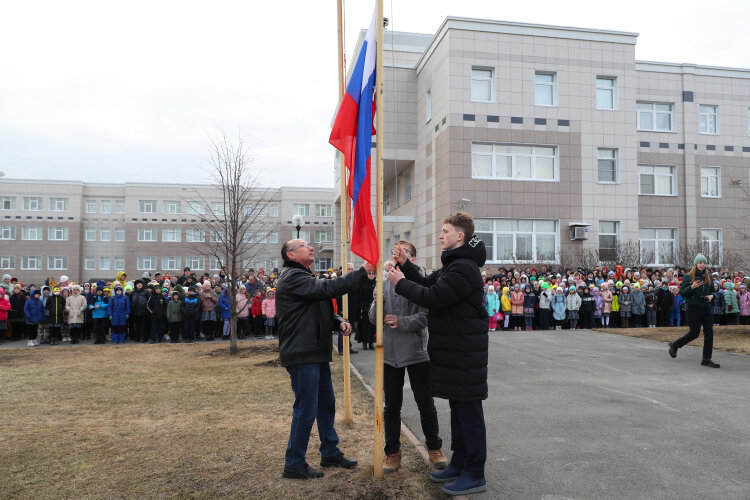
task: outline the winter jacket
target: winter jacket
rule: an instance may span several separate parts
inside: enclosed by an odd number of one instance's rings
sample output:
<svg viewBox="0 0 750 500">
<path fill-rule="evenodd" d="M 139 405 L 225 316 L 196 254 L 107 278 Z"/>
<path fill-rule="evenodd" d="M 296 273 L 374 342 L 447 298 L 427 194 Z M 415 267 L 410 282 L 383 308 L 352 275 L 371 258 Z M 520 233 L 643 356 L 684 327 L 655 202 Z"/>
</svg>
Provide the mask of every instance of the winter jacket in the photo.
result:
<svg viewBox="0 0 750 500">
<path fill-rule="evenodd" d="M 147 295 L 148 298 L 147 303 L 147 313 L 153 318 L 164 317 L 166 310 L 167 303 L 165 297 L 161 293 L 153 292 Z"/>
<path fill-rule="evenodd" d="M 246 318 L 249 316 L 251 308 L 251 304 L 249 304 L 249 295 L 241 293 L 237 293 L 235 298 L 236 300 L 236 307 L 239 318 Z"/>
<path fill-rule="evenodd" d="M 262 308 L 262 304 L 264 299 L 261 297 L 253 297 L 251 303 L 251 311 L 252 317 L 261 317 L 263 313 Z"/>
<path fill-rule="evenodd" d="M 628 313 L 632 314 L 632 298 L 631 294 L 627 293 L 627 294 L 624 293 L 619 296 L 619 305 L 621 313 Z"/>
<path fill-rule="evenodd" d="M 51 295 L 48 299 L 46 304 L 47 320 L 51 325 L 59 325 L 63 324 L 65 311 L 66 299 L 61 295 Z"/>
<path fill-rule="evenodd" d="M 632 302 L 632 315 L 644 315 L 646 306 L 644 293 L 638 289 L 634 289 L 631 294 Z"/>
<path fill-rule="evenodd" d="M 738 293 L 737 296 L 740 314 L 742 316 L 750 316 L 750 292 L 746 291 L 743 293 Z"/>
<path fill-rule="evenodd" d="M 26 323 L 33 324 L 37 324 L 43 322 L 45 318 L 45 312 L 44 307 L 40 299 L 34 298 L 32 297 L 27 300 L 24 305 L 24 312 L 26 320 Z"/>
<path fill-rule="evenodd" d="M 611 308 L 613 299 L 613 294 L 609 289 L 601 291 L 601 297 L 603 305 L 602 312 L 604 314 L 610 314 L 612 310 Z"/>
<path fill-rule="evenodd" d="M 594 316 L 599 318 L 602 314 L 603 304 L 600 293 L 597 293 L 593 294 L 595 306 L 594 309 Z"/>
<path fill-rule="evenodd" d="M 660 311 L 671 311 L 673 299 L 672 301 L 673 294 L 668 290 L 661 288 L 656 292 L 656 299 L 658 303 L 658 307 Z"/>
<path fill-rule="evenodd" d="M 109 302 L 108 298 L 104 296 L 94 295 L 90 301 L 88 306 L 92 313 L 92 319 L 98 319 L 107 318 L 109 314 L 108 315 Z"/>
<path fill-rule="evenodd" d="M 551 302 L 551 306 L 553 313 L 553 319 L 560 321 L 565 320 L 566 316 L 566 306 L 567 308 L 566 297 L 562 294 L 556 294 L 552 298 Z"/>
<path fill-rule="evenodd" d="M 85 312 L 88 306 L 85 296 L 80 293 L 78 295 L 74 294 L 67 298 L 65 306 L 66 310 L 68 313 L 68 324 L 84 324 Z"/>
<path fill-rule="evenodd" d="M 596 305 L 594 297 L 590 293 L 581 295 L 581 300 L 580 313 L 593 313 Z"/>
<path fill-rule="evenodd" d="M 276 308 L 275 297 L 270 298 L 265 298 L 262 302 L 262 314 L 268 318 L 275 318 L 276 314 Z"/>
<path fill-rule="evenodd" d="M 502 311 L 505 315 L 507 313 L 509 314 L 511 313 L 512 307 L 510 296 L 509 289 L 508 287 L 504 287 L 502 291 L 502 295 L 500 299 Z"/>
<path fill-rule="evenodd" d="M 7 321 L 8 317 L 8 313 L 10 309 L 10 303 L 7 298 L 7 294 L 2 294 L 0 297 L 0 321 Z"/>
<path fill-rule="evenodd" d="M 567 310 L 572 311 L 579 311 L 582 303 L 581 297 L 576 293 L 572 295 L 568 294 L 565 298 L 566 298 L 566 302 Z"/>
<path fill-rule="evenodd" d="M 537 298 L 533 291 L 528 293 L 524 293 L 524 297 L 523 310 L 524 314 L 534 314 L 537 302 Z"/>
<path fill-rule="evenodd" d="M 486 310 L 489 316 L 493 316 L 495 313 L 500 312 L 500 307 L 498 294 L 494 292 L 492 293 L 487 293 L 486 298 Z"/>
<path fill-rule="evenodd" d="M 139 317 L 146 316 L 148 312 L 147 307 L 149 298 L 144 290 L 139 291 L 135 291 L 131 294 L 130 299 L 130 309 L 134 317 Z"/>
<path fill-rule="evenodd" d="M 279 354 L 282 365 L 286 367 L 299 364 L 332 362 L 332 330 L 338 331 L 343 320 L 342 316 L 334 315 L 332 299 L 342 295 L 364 284 L 367 279 L 367 273 L 363 268 L 347 273 L 343 277 L 333 280 L 319 280 L 309 269 L 294 261 L 286 261 L 277 282 L 276 293 L 276 316 L 279 334 Z"/>
<path fill-rule="evenodd" d="M 263 283 L 256 279 L 257 280 L 253 283 L 248 282 L 245 286 L 247 292 L 250 297 L 254 297 L 256 292 L 261 291 L 262 293 L 265 287 Z"/>
<path fill-rule="evenodd" d="M 714 296 L 711 302 L 712 315 L 721 315 L 724 313 L 725 305 L 724 291 L 720 289 L 712 292 Z"/>
<path fill-rule="evenodd" d="M 539 302 L 539 309 L 550 309 L 551 300 L 553 292 L 549 289 L 545 290 L 543 288 L 538 296 Z"/>
<path fill-rule="evenodd" d="M 227 291 L 224 291 L 219 298 L 217 305 L 220 313 L 221 318 L 225 320 L 227 319 L 231 319 L 231 301 Z"/>
<path fill-rule="evenodd" d="M 215 291 L 208 289 L 209 290 L 203 289 L 198 293 L 201 303 L 203 312 L 211 311 L 215 311 L 218 303 L 218 297 Z"/>
<path fill-rule="evenodd" d="M 200 299 L 198 295 L 194 294 L 192 297 L 188 294 L 182 302 L 180 308 L 183 320 L 196 320 L 200 319 L 201 315 L 202 308 Z"/>
<path fill-rule="evenodd" d="M 611 312 L 619 312 L 620 305 L 619 304 L 619 292 L 613 292 L 612 295 Z"/>
<path fill-rule="evenodd" d="M 428 319 L 429 332 L 428 353 L 430 357 L 433 395 L 440 398 L 464 401 L 473 401 L 486 399 L 488 395 L 487 374 L 489 337 L 487 312 L 482 306 L 484 290 L 480 269 L 486 259 L 486 247 L 478 237 L 474 236 L 470 241 L 457 248 L 444 251 L 441 256 L 443 267 L 426 277 L 421 276 L 419 268 L 407 260 L 401 267 L 407 279 L 400 280 L 396 286 L 396 292 L 409 300 L 429 310 Z"/>
<path fill-rule="evenodd" d="M 131 313 L 131 302 L 129 298 L 123 294 L 118 295 L 116 294 L 110 298 L 108 306 L 108 313 L 112 326 L 121 326 L 127 324 L 127 320 Z"/>
<path fill-rule="evenodd" d="M 167 305 L 166 311 L 165 315 L 168 323 L 179 323 L 183 320 L 181 311 L 182 301 L 178 299 L 179 300 L 171 300 Z"/>
<path fill-rule="evenodd" d="M 517 291 L 514 290 L 511 294 L 512 314 L 519 315 L 523 314 L 524 294 L 521 290 Z"/>
<path fill-rule="evenodd" d="M 386 279 L 383 284 L 384 308 L 384 315 L 394 315 L 398 317 L 398 324 L 396 328 L 385 325 L 383 338 L 385 363 L 396 368 L 429 361 L 428 348 L 429 337 L 427 328 L 428 320 L 428 311 L 424 308 L 411 302 L 395 292 L 395 286 Z M 370 322 L 374 325 L 376 321 L 376 303 L 372 301 L 368 314 Z M 420 268 L 420 274 L 424 274 Z"/>
<path fill-rule="evenodd" d="M 694 307 L 696 308 L 707 309 L 711 307 L 709 303 L 704 301 L 704 297 L 708 295 L 714 294 L 714 288 L 712 283 L 702 285 L 694 289 L 691 286 L 693 280 L 690 274 L 685 274 L 683 277 L 680 288 L 680 295 L 684 298 L 688 308 Z M 705 280 L 705 274 L 707 270 L 701 271 L 696 268 L 696 278 L 699 282 Z M 716 296 L 712 302 L 716 303 Z"/>
<path fill-rule="evenodd" d="M 10 304 L 11 308 L 9 312 L 9 319 L 11 322 L 16 321 L 24 321 L 25 317 L 24 312 L 24 305 L 27 299 L 26 295 L 23 292 L 11 294 L 8 300 Z"/>
<path fill-rule="evenodd" d="M 676 295 L 673 294 L 673 297 L 672 310 L 681 310 L 684 303 L 684 300 L 682 296 L 678 294 Z"/>
<path fill-rule="evenodd" d="M 724 310 L 725 314 L 735 314 L 739 313 L 739 305 L 733 283 L 729 282 L 725 284 L 724 300 L 725 304 Z"/>
</svg>

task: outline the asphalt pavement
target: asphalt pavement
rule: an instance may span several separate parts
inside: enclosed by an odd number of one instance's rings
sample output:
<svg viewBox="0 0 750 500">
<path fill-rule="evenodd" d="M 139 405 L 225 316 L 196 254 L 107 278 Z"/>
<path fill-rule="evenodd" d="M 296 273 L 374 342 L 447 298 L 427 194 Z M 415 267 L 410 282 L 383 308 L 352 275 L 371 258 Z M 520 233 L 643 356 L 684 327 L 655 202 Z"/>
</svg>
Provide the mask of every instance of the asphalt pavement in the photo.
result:
<svg viewBox="0 0 750 500">
<path fill-rule="evenodd" d="M 489 397 L 484 403 L 488 442 L 487 493 L 473 496 L 478 499 L 745 499 L 750 499 L 750 356 L 715 351 L 713 359 L 721 364 L 720 370 L 700 366 L 701 349 L 689 346 L 680 350 L 676 359 L 669 358 L 666 343 L 581 330 L 565 331 L 491 332 L 489 355 Z M 418 412 L 407 379 L 401 419 L 423 441 Z M 450 457 L 450 421 L 447 401 L 436 399 L 445 454 Z M 351 356 L 352 362 L 371 384 L 374 379 L 374 353 L 368 350 Z"/>
</svg>

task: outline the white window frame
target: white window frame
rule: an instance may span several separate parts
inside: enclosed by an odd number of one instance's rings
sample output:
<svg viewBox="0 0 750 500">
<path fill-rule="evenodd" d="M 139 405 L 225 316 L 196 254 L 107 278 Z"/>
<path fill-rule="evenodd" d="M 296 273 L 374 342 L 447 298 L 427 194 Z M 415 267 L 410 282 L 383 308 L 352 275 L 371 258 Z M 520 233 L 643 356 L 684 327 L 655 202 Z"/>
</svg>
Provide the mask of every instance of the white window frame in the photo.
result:
<svg viewBox="0 0 750 500">
<path fill-rule="evenodd" d="M 224 243 L 227 241 L 227 237 L 226 233 L 222 230 L 210 230 L 209 234 L 210 238 L 210 241 L 220 243 Z"/>
<path fill-rule="evenodd" d="M 333 242 L 333 231 L 330 229 L 316 229 L 314 235 L 316 245 L 317 244 L 324 243 Z M 323 236 L 325 234 L 327 239 L 320 239 L 319 236 Z"/>
<path fill-rule="evenodd" d="M 308 216 L 310 215 L 310 205 L 305 203 L 294 203 L 293 206 L 293 215 Z"/>
<path fill-rule="evenodd" d="M 300 234 L 299 239 L 301 239 L 306 242 L 310 243 L 310 230 L 308 229 L 301 229 L 299 233 Z M 296 235 L 296 228 L 293 228 L 293 235 Z"/>
<path fill-rule="evenodd" d="M 182 269 L 181 262 L 181 256 L 162 256 L 162 271 L 178 271 Z"/>
<path fill-rule="evenodd" d="M 99 258 L 99 270 L 106 271 L 110 271 L 111 269 L 111 258 L 109 257 L 103 256 Z"/>
<path fill-rule="evenodd" d="M 68 241 L 69 233 L 69 228 L 65 226 L 48 226 L 48 241 Z"/>
<path fill-rule="evenodd" d="M 162 228 L 162 242 L 181 242 L 181 228 Z M 168 238 L 167 235 L 173 236 L 173 238 Z"/>
<path fill-rule="evenodd" d="M 620 179 L 619 148 L 597 148 L 597 183 L 602 184 L 620 184 Z M 599 162 L 601 161 L 614 162 L 614 181 L 601 180 L 600 175 Z M 605 152 L 612 155 L 608 157 L 603 157 Z"/>
<path fill-rule="evenodd" d="M 719 120 L 718 105 L 701 104 L 698 108 L 699 110 L 699 134 L 704 135 L 719 135 Z M 709 131 L 710 118 L 713 117 L 713 131 Z M 705 131 L 704 128 L 704 118 L 705 120 Z"/>
<path fill-rule="evenodd" d="M 60 197 L 50 197 L 49 200 L 49 207 L 50 211 L 59 212 L 68 212 L 68 198 Z"/>
<path fill-rule="evenodd" d="M 723 261 L 723 236 L 721 228 L 701 228 L 701 239 L 705 256 L 709 259 L 709 264 L 721 265 Z M 717 246 L 718 256 L 719 262 L 710 262 L 713 251 L 711 248 L 713 245 Z M 717 231 L 718 239 L 706 238 L 706 231 Z M 708 249 L 704 247 L 708 245 Z"/>
<path fill-rule="evenodd" d="M 636 101 L 637 125 L 637 131 L 662 132 L 675 132 L 675 122 L 674 103 L 649 101 Z M 669 114 L 670 129 L 666 130 L 657 128 L 657 114 Z M 641 113 L 651 113 L 652 128 L 644 128 L 641 122 Z M 657 105 L 669 106 L 669 111 L 660 110 L 656 110 Z M 650 110 L 642 109 L 644 110 L 639 109 L 639 105 L 650 105 Z"/>
<path fill-rule="evenodd" d="M 97 232 L 96 228 L 86 228 L 84 231 L 84 241 L 97 241 Z"/>
<path fill-rule="evenodd" d="M 16 225 L 9 225 L 7 226 L 0 226 L 0 240 L 16 240 Z"/>
<path fill-rule="evenodd" d="M 34 256 L 22 256 L 21 270 L 42 270 L 42 256 L 36 255 Z M 32 262 L 31 258 L 33 260 L 33 264 Z"/>
<path fill-rule="evenodd" d="M 557 73 L 552 71 L 535 71 L 534 80 L 534 105 L 544 107 L 558 107 L 558 82 Z M 546 104 L 537 102 L 537 98 L 539 87 L 547 87 L 551 88 L 552 94 L 552 104 Z M 537 76 L 552 76 L 552 82 L 537 82 Z"/>
<path fill-rule="evenodd" d="M 125 200 L 115 200 L 115 212 L 118 214 L 125 214 L 126 212 L 126 204 Z"/>
<path fill-rule="evenodd" d="M 472 66 L 471 70 L 470 93 L 470 98 L 471 102 L 481 102 L 490 103 L 495 102 L 495 67 L 477 66 Z M 489 100 L 481 99 L 474 95 L 474 83 L 485 83 L 489 80 L 490 86 L 490 93 Z M 474 71 L 490 71 L 490 77 L 476 75 Z"/>
<path fill-rule="evenodd" d="M 559 147 L 555 145 L 541 145 L 514 143 L 500 143 L 472 142 L 472 179 L 503 180 L 542 182 L 559 182 Z M 537 158 L 545 158 L 553 160 L 553 170 L 554 174 L 552 179 L 542 178 L 536 178 L 536 162 Z M 491 156 L 491 176 L 475 176 L 473 163 L 475 158 L 481 156 Z M 517 161 L 519 157 L 531 157 L 530 176 L 527 178 L 515 177 Z M 498 175 L 498 158 L 510 157 L 512 162 L 511 167 L 514 175 L 510 177 Z M 500 150 L 508 147 L 516 147 L 531 148 L 531 155 L 512 153 L 508 153 Z M 537 150 L 541 148 L 553 148 L 554 152 L 553 155 L 537 154 Z M 487 152 L 477 150 L 481 147 L 486 147 L 491 146 L 491 151 Z"/>
<path fill-rule="evenodd" d="M 185 265 L 192 270 L 205 270 L 205 257 L 201 256 L 195 256 L 191 257 L 186 257 Z"/>
<path fill-rule="evenodd" d="M 642 245 L 644 241 L 650 242 L 654 242 L 654 260 L 657 261 L 648 263 L 644 262 L 640 263 L 647 266 L 670 265 L 674 265 L 674 262 L 660 262 L 659 255 L 659 246 L 661 242 L 666 242 L 670 241 L 673 243 L 672 254 L 672 260 L 676 259 L 676 255 L 678 247 L 678 233 L 677 228 L 639 228 L 639 246 L 641 258 L 640 260 L 644 261 Z M 669 230 L 673 231 L 673 239 L 666 239 L 659 236 L 657 231 L 662 231 L 665 230 Z M 645 238 L 641 236 L 641 232 L 647 230 L 654 230 L 654 238 L 647 237 Z"/>
<path fill-rule="evenodd" d="M 7 270 L 15 270 L 15 255 L 0 255 L 0 269 Z"/>
<path fill-rule="evenodd" d="M 316 217 L 332 217 L 333 210 L 332 209 L 332 204 L 326 204 L 324 203 L 322 204 L 319 203 L 315 205 Z"/>
<path fill-rule="evenodd" d="M 677 180 L 677 168 L 673 165 L 642 164 L 637 164 L 638 172 L 638 195 L 643 196 L 666 196 L 673 197 L 678 196 L 677 187 L 678 187 Z M 657 187 L 656 177 L 665 177 L 668 175 L 666 174 L 657 173 L 652 171 L 651 173 L 641 171 L 641 169 L 650 168 L 658 167 L 666 167 L 670 168 L 672 173 L 670 174 L 671 180 L 672 193 L 668 194 L 656 193 Z M 641 184 L 641 175 L 652 175 L 654 178 L 653 184 L 654 188 L 654 193 L 642 193 Z"/>
<path fill-rule="evenodd" d="M 2 196 L 0 199 L 0 210 L 6 211 L 11 210 L 15 210 L 16 204 L 16 197 L 12 196 Z"/>
<path fill-rule="evenodd" d="M 43 241 L 43 233 L 42 226 L 22 226 L 22 241 Z M 32 238 L 31 231 L 33 228 L 36 237 Z"/>
<path fill-rule="evenodd" d="M 269 207 L 269 216 L 272 217 L 278 217 L 278 205 L 276 204 L 270 204 Z"/>
<path fill-rule="evenodd" d="M 597 110 L 610 110 L 614 111 L 619 110 L 619 92 L 618 77 L 609 75 L 597 75 L 595 78 L 596 93 L 595 91 L 595 104 Z M 599 91 L 606 92 L 611 92 L 612 98 L 612 107 L 599 107 Z M 606 80 L 612 82 L 612 86 L 607 86 L 600 84 L 600 80 Z"/>
<path fill-rule="evenodd" d="M 84 258 L 84 271 L 91 271 L 96 270 L 96 257 L 92 256 L 87 256 L 85 257 Z"/>
<path fill-rule="evenodd" d="M 391 210 L 391 202 L 390 189 L 386 188 L 385 188 L 383 192 L 383 201 L 384 213 L 388 214 Z"/>
<path fill-rule="evenodd" d="M 271 259 L 269 262 L 269 267 L 272 271 L 274 269 L 278 269 L 278 259 Z"/>
<path fill-rule="evenodd" d="M 137 256 L 137 270 L 142 271 L 156 271 L 156 256 Z"/>
<path fill-rule="evenodd" d="M 324 272 L 333 267 L 332 258 L 316 258 L 314 263 L 316 272 L 324 271 Z"/>
<path fill-rule="evenodd" d="M 181 202 L 174 200 L 164 200 L 163 203 L 163 214 L 181 214 Z"/>
<path fill-rule="evenodd" d="M 186 242 L 206 242 L 206 234 L 205 230 L 197 229 L 186 229 Z"/>
<path fill-rule="evenodd" d="M 223 264 L 223 262 L 219 259 L 214 256 L 210 256 L 209 259 L 209 271 L 220 271 Z"/>
<path fill-rule="evenodd" d="M 112 200 L 101 200 L 100 203 L 100 212 L 103 214 L 111 214 L 112 212 Z"/>
<path fill-rule="evenodd" d="M 601 239 L 602 236 L 609 237 L 615 236 L 615 243 L 613 248 L 604 248 L 604 250 L 616 250 L 617 247 L 621 240 L 620 232 L 621 230 L 621 225 L 620 221 L 604 220 L 600 220 L 598 230 L 598 246 L 597 248 L 600 256 L 600 260 L 606 260 L 601 258 L 601 253 L 603 249 Z M 615 232 L 604 232 L 602 226 L 603 223 L 610 224 L 614 224 Z"/>
<path fill-rule="evenodd" d="M 276 231 L 269 233 L 269 243 L 274 244 L 278 244 L 279 233 Z"/>
<path fill-rule="evenodd" d="M 116 256 L 115 258 L 114 256 L 114 270 L 117 271 L 124 271 L 125 269 L 125 258 Z"/>
<path fill-rule="evenodd" d="M 157 214 L 157 200 L 139 200 L 139 213 L 148 214 Z"/>
<path fill-rule="evenodd" d="M 558 263 L 560 260 L 560 223 L 558 219 L 523 219 L 501 218 L 482 218 L 475 220 L 476 227 L 475 234 L 490 234 L 492 239 L 491 245 L 487 245 L 492 253 L 487 259 L 487 264 L 520 263 Z M 538 258 L 537 251 L 537 236 L 554 236 L 555 245 L 554 256 L 554 260 L 543 260 Z M 504 260 L 497 258 L 497 240 L 498 236 L 507 236 L 512 234 L 513 242 L 513 258 Z M 517 259 L 518 249 L 518 236 L 531 235 L 531 249 L 532 255 L 530 260 L 525 260 Z M 516 229 L 518 226 L 518 222 L 532 222 L 532 227 L 531 231 L 514 230 L 509 231 L 498 228 L 499 223 L 508 221 L 516 223 Z M 553 221 L 555 229 L 554 232 L 536 230 L 536 223 L 548 223 Z M 490 230 L 484 229 L 487 225 L 491 226 Z"/>
<path fill-rule="evenodd" d="M 210 203 L 210 208 L 212 216 L 226 216 L 227 206 L 223 201 L 215 201 Z"/>
<path fill-rule="evenodd" d="M 86 199 L 85 202 L 85 209 L 86 213 L 97 213 L 97 200 L 95 199 Z"/>
<path fill-rule="evenodd" d="M 47 270 L 68 270 L 68 256 L 64 255 L 49 255 L 47 258 Z"/>
<path fill-rule="evenodd" d="M 700 196 L 703 198 L 722 198 L 721 183 L 721 166 L 700 165 Z M 715 195 L 710 194 L 711 192 L 712 179 L 716 191 Z M 704 169 L 715 169 L 715 173 L 704 173 Z M 707 190 L 705 192 L 703 186 L 704 180 L 705 178 Z"/>
<path fill-rule="evenodd" d="M 431 89 L 428 89 L 425 94 L 425 123 L 429 123 L 431 119 L 432 110 L 431 93 Z"/>
<path fill-rule="evenodd" d="M 108 242 L 112 241 L 112 230 L 109 228 L 104 228 L 100 229 L 100 241 L 104 242 Z"/>
<path fill-rule="evenodd" d="M 114 237 L 116 242 L 124 242 L 126 238 L 126 233 L 124 228 L 115 228 L 114 233 Z"/>
<path fill-rule="evenodd" d="M 186 215 L 206 215 L 206 205 L 201 201 L 186 201 Z"/>
<path fill-rule="evenodd" d="M 43 202 L 42 201 L 42 197 L 23 197 L 24 211 L 41 211 Z"/>
<path fill-rule="evenodd" d="M 157 229 L 154 227 L 142 227 L 138 229 L 138 236 L 137 241 L 142 242 L 156 242 L 158 237 L 157 234 Z M 148 235 L 150 239 L 146 239 L 147 235 Z"/>
</svg>

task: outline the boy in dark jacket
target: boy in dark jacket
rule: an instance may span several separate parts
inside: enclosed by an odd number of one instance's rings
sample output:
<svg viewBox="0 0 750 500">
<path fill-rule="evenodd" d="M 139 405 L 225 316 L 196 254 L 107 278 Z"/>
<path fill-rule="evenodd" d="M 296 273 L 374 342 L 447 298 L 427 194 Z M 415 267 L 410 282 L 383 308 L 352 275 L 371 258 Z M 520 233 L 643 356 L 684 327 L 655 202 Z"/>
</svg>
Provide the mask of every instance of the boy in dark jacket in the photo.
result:
<svg viewBox="0 0 750 500">
<path fill-rule="evenodd" d="M 668 284 L 664 282 L 656 293 L 656 298 L 658 305 L 658 326 L 665 327 L 670 326 L 670 319 L 673 300 L 672 294 L 669 290 Z"/>
<path fill-rule="evenodd" d="M 24 312 L 26 320 L 26 331 L 28 339 L 27 344 L 30 347 L 40 345 L 36 342 L 37 330 L 38 324 L 42 323 L 45 318 L 45 312 L 44 307 L 40 299 L 40 290 L 34 290 L 31 296 L 24 304 Z"/>
<path fill-rule="evenodd" d="M 172 300 L 167 304 L 166 313 L 166 317 L 169 327 L 169 334 L 172 343 L 176 343 L 179 341 L 182 328 L 182 322 L 183 322 L 181 309 L 182 305 L 182 300 L 180 299 L 180 295 L 178 291 L 172 291 Z"/>
<path fill-rule="evenodd" d="M 440 239 L 443 250 L 441 257 L 443 267 L 426 277 L 421 277 L 417 267 L 407 260 L 402 248 L 397 245 L 392 255 L 402 271 L 395 269 L 390 272 L 389 279 L 395 286 L 396 293 L 419 305 L 429 309 L 428 318 L 429 333 L 428 350 L 432 366 L 433 396 L 450 400 L 453 456 L 447 469 L 430 474 L 434 482 L 446 483 L 443 490 L 451 495 L 462 495 L 486 491 L 484 472 L 486 457 L 486 429 L 481 401 L 488 397 L 487 376 L 488 352 L 488 314 L 482 305 L 484 290 L 480 269 L 486 259 L 486 250 L 483 242 L 474 235 L 474 222 L 468 214 L 459 213 L 444 220 Z"/>
<path fill-rule="evenodd" d="M 94 344 L 104 344 L 106 340 L 108 315 L 109 297 L 104 296 L 104 291 L 102 287 L 96 287 L 95 293 L 89 300 L 88 306 L 93 322 Z"/>
<path fill-rule="evenodd" d="M 51 344 L 55 345 L 62 340 L 61 335 L 61 329 L 64 321 L 65 307 L 65 298 L 62 296 L 59 288 L 55 287 L 52 292 L 52 296 L 48 298 L 46 305 L 47 317 L 49 323 L 50 333 L 50 340 Z"/>
<path fill-rule="evenodd" d="M 182 329 L 183 341 L 189 343 L 195 342 L 195 331 L 201 317 L 201 311 L 202 305 L 198 296 L 196 295 L 194 286 L 191 286 L 188 290 L 187 294 L 181 305 L 181 313 L 183 321 Z"/>
<path fill-rule="evenodd" d="M 166 307 L 166 301 L 159 287 L 149 284 L 146 289 L 146 293 L 148 298 L 147 303 L 147 312 L 150 317 L 150 343 L 160 343 L 162 340 L 164 325 L 164 319 Z"/>
</svg>

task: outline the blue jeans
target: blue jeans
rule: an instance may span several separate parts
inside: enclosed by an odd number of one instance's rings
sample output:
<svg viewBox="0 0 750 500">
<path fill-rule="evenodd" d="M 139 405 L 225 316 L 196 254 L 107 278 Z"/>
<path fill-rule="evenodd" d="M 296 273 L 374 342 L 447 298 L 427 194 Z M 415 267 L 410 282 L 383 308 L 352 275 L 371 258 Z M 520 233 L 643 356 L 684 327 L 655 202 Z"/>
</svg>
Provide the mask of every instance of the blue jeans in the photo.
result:
<svg viewBox="0 0 750 500">
<path fill-rule="evenodd" d="M 680 326 L 681 318 L 680 312 L 681 313 L 680 309 L 672 309 L 670 319 L 671 326 Z"/>
<path fill-rule="evenodd" d="M 450 463 L 452 467 L 468 473 L 474 480 L 483 479 L 485 474 L 485 465 L 487 453 L 486 442 L 486 430 L 483 411 L 482 400 L 472 401 L 460 401 L 449 399 L 451 423 L 451 448 L 453 452 Z"/>
<path fill-rule="evenodd" d="M 338 447 L 339 439 L 334 427 L 335 413 L 335 396 L 332 384 L 329 362 L 293 365 L 286 368 L 290 376 L 292 389 L 295 395 L 290 433 L 285 459 L 286 465 L 300 465 L 305 463 L 305 457 L 313 422 L 317 420 L 318 433 L 321 443 L 319 449 L 322 457 L 332 457 L 341 452 Z"/>
</svg>

